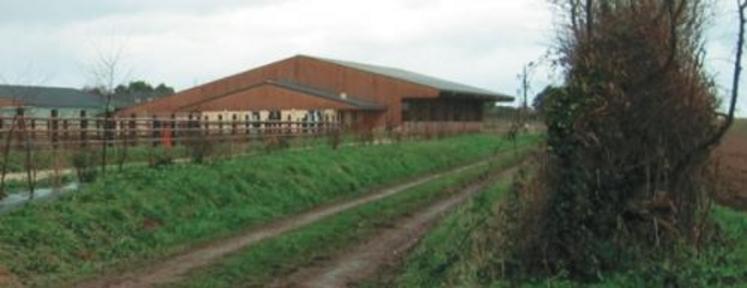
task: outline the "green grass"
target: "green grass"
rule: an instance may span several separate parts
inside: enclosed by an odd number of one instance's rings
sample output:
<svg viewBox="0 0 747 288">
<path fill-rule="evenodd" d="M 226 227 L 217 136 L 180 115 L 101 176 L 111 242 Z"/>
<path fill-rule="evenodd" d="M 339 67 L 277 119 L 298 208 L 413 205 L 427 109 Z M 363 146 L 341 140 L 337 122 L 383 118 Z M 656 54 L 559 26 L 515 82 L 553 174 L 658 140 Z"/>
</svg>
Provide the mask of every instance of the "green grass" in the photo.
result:
<svg viewBox="0 0 747 288">
<path fill-rule="evenodd" d="M 336 151 L 327 148 L 293 151 L 282 151 L 259 156 L 240 158 L 203 165 L 190 164 L 169 166 L 159 169 L 128 167 L 121 173 L 111 174 L 57 201 L 33 204 L 0 217 L 0 265 L 8 269 L 27 286 L 50 286 L 90 276 L 113 267 L 128 266 L 176 252 L 186 246 L 223 236 L 267 222 L 275 218 L 300 212 L 323 203 L 358 196 L 375 186 L 403 180 L 410 177 L 485 158 L 497 151 L 509 149 L 512 145 L 496 136 L 472 135 L 439 140 L 359 147 L 345 147 Z M 520 138 L 520 146 L 538 142 L 538 135 Z"/>
<path fill-rule="evenodd" d="M 479 166 L 440 179 L 425 183 L 384 199 L 341 213 L 277 238 L 264 241 L 199 272 L 181 282 L 168 286 L 175 287 L 262 287 L 277 276 L 290 274 L 295 268 L 312 264 L 315 259 L 329 257 L 353 244 L 370 237 L 377 232 L 377 228 L 386 225 L 408 213 L 453 193 L 459 189 L 452 189 L 473 182 L 481 175 L 516 165 L 524 156 L 528 149 L 523 149 L 520 154 L 507 153 L 491 166 Z"/>
<path fill-rule="evenodd" d="M 439 225 L 426 236 L 407 259 L 399 274 L 392 283 L 386 284 L 401 287 L 472 287 L 481 286 L 474 272 L 474 266 L 469 262 L 473 259 L 470 252 L 474 250 L 473 236 L 484 228 L 489 219 L 495 216 L 494 211 L 495 206 L 500 200 L 508 189 L 510 181 L 500 181 L 450 215 Z M 384 285 L 380 283 L 369 283 L 371 287 Z"/>
<path fill-rule="evenodd" d="M 54 162 L 57 157 L 62 169 L 72 168 L 72 159 L 75 152 L 71 150 L 60 150 L 56 151 L 49 149 L 43 150 L 33 151 L 32 157 L 34 170 L 45 170 L 54 169 Z M 127 149 L 126 156 L 126 163 L 139 162 L 146 162 L 151 158 L 153 153 L 159 153 L 160 148 L 142 147 L 131 147 Z M 13 151 L 8 156 L 8 173 L 25 172 L 26 154 L 22 151 Z M 121 155 L 125 155 L 122 148 L 118 147 L 108 149 L 107 154 L 107 163 L 110 165 L 118 165 Z M 171 149 L 170 153 L 175 157 L 179 158 L 188 157 L 188 151 L 182 146 L 178 146 Z M 99 166 L 101 161 L 100 154 L 101 152 L 100 147 L 90 147 L 84 151 L 94 153 Z"/>
<path fill-rule="evenodd" d="M 125 158 L 123 163 L 147 163 L 153 158 L 163 155 L 165 150 L 161 147 L 152 147 L 141 142 L 140 146 L 123 148 L 122 146 L 110 147 L 107 152 L 107 165 L 118 165 L 121 158 Z M 47 149 L 41 149 L 32 151 L 33 167 L 37 170 L 47 170 L 54 169 L 54 160 L 60 161 L 61 169 L 72 168 L 72 161 L 74 154 L 79 153 L 77 149 L 61 149 L 57 150 Z M 265 147 L 264 142 L 257 140 L 246 143 L 232 143 L 214 144 L 221 150 L 237 154 L 261 152 Z M 25 164 L 26 154 L 22 148 L 17 148 L 8 154 L 8 173 L 26 172 Z M 301 137 L 289 139 L 289 147 L 317 147 L 327 145 L 328 139 L 321 137 Z M 189 147 L 178 145 L 168 149 L 168 156 L 174 159 L 187 158 L 191 156 Z M 101 165 L 101 146 L 89 146 L 82 150 L 93 154 L 97 165 Z M 348 144 L 355 142 L 354 136 L 344 135 L 341 139 L 341 143 Z"/>
<path fill-rule="evenodd" d="M 532 286 L 573 287 L 583 286 L 592 287 L 663 287 L 676 283 L 680 287 L 747 287 L 747 215 L 729 208 L 721 207 L 714 207 L 712 218 L 722 229 L 723 239 L 713 243 L 708 243 L 699 254 L 687 245 L 677 250 L 673 259 L 660 260 L 651 260 L 640 263 L 629 271 L 610 273 L 600 283 L 582 284 L 566 280 L 545 281 L 538 281 Z"/>
<path fill-rule="evenodd" d="M 485 233 L 496 233 L 495 229 L 486 229 L 485 223 L 490 223 L 495 216 L 494 209 L 507 187 L 504 183 L 495 187 L 449 217 L 423 240 L 395 277 L 394 283 L 386 283 L 386 286 L 401 287 L 595 287 L 665 287 L 673 283 L 678 283 L 679 287 L 747 287 L 747 214 L 722 207 L 715 207 L 712 216 L 714 221 L 722 227 L 724 241 L 710 243 L 698 254 L 689 246 L 680 247 L 673 259 L 667 260 L 663 257 L 635 264 L 629 271 L 622 271 L 601 275 L 604 279 L 597 283 L 580 283 L 565 279 L 561 274 L 555 278 L 514 283 L 485 276 L 485 268 L 497 270 L 497 259 L 485 259 L 491 247 L 478 248 L 476 240 L 482 238 Z M 376 282 L 372 287 L 384 285 Z"/>
</svg>

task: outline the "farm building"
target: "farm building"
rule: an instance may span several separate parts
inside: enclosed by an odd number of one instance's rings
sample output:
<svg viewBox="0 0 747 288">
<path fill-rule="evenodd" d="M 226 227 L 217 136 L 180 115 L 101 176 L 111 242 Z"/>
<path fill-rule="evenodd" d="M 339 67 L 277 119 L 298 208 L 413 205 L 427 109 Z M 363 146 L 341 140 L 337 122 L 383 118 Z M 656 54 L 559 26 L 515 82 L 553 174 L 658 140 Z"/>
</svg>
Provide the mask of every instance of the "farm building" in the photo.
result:
<svg viewBox="0 0 747 288">
<path fill-rule="evenodd" d="M 478 123 L 482 121 L 483 108 L 486 103 L 512 101 L 512 97 L 486 90 L 399 69 L 309 56 L 299 55 L 182 91 L 173 95 L 129 107 L 120 111 L 119 116 L 129 116 L 133 115 L 183 117 L 174 115 L 199 115 L 200 119 L 219 120 L 256 120 L 309 121 L 339 121 L 347 125 L 364 128 L 394 128 L 413 123 L 449 122 L 456 123 Z"/>
<path fill-rule="evenodd" d="M 101 113 L 104 109 L 105 103 L 101 97 L 86 93 L 81 90 L 70 88 L 31 86 L 9 85 L 0 85 L 0 116 L 11 117 L 22 111 L 24 116 L 42 118 L 47 117 L 76 118 L 82 116 L 93 116 Z"/>
</svg>

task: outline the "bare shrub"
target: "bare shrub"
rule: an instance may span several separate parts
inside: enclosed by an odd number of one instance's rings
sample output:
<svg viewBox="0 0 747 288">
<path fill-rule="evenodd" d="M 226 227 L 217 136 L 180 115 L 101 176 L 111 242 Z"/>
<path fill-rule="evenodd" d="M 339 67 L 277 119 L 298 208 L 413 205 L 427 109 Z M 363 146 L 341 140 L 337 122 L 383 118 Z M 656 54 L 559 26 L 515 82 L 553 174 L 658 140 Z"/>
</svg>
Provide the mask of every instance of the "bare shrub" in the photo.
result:
<svg viewBox="0 0 747 288">
<path fill-rule="evenodd" d="M 128 157 L 129 147 L 131 145 L 130 134 L 131 134 L 130 130 L 129 125 L 122 124 L 120 128 L 121 131 L 120 135 L 122 139 L 120 148 L 117 154 L 117 159 L 118 171 L 123 171 L 124 165 L 127 161 Z"/>
<path fill-rule="evenodd" d="M 511 276 L 524 274 L 521 257 L 543 252 L 535 249 L 539 238 L 541 225 L 544 218 L 540 217 L 547 204 L 547 196 L 545 183 L 536 179 L 547 169 L 546 163 L 547 159 L 541 154 L 537 154 L 530 158 L 529 165 L 519 170 L 514 178 L 513 186 L 509 190 L 503 201 L 495 208 L 493 218 L 485 224 L 487 233 L 479 233 L 472 255 L 483 255 L 481 263 L 476 263 L 481 275 L 487 279 L 510 279 Z"/>
<path fill-rule="evenodd" d="M 97 168 L 97 162 L 98 158 L 95 151 L 85 150 L 79 150 L 72 153 L 71 158 L 71 162 L 72 164 L 79 182 L 82 183 L 91 183 L 96 179 L 98 171 Z"/>
<path fill-rule="evenodd" d="M 20 126 L 23 138 L 24 148 L 24 170 L 26 171 L 27 187 L 29 191 L 29 199 L 33 199 L 35 194 L 36 178 L 36 162 L 33 158 L 34 154 L 34 150 L 32 137 L 33 129 L 29 129 L 27 125 L 23 119 L 22 120 L 24 124 Z"/>
<path fill-rule="evenodd" d="M 557 64 L 566 72 L 566 87 L 552 92 L 545 100 L 545 119 L 548 130 L 548 167 L 539 174 L 537 187 L 544 189 L 546 202 L 532 230 L 539 233 L 517 249 L 523 272 L 553 274 L 565 272 L 573 277 L 591 279 L 606 270 L 618 268 L 638 256 L 640 249 L 672 249 L 679 242 L 692 243 L 697 237 L 699 222 L 709 206 L 703 205 L 710 187 L 702 173 L 706 166 L 711 149 L 703 149 L 703 143 L 709 143 L 720 129 L 723 121 L 719 118 L 714 82 L 705 71 L 702 32 L 709 2 L 693 0 L 641 0 L 585 1 L 555 1 L 567 15 L 567 25 L 560 35 Z"/>
<path fill-rule="evenodd" d="M 51 168 L 52 168 L 52 172 L 50 180 L 51 180 L 51 184 L 52 188 L 57 189 L 61 188 L 63 184 L 63 171 L 67 164 L 67 157 L 66 153 L 55 149 L 55 153 L 51 155 L 52 159 Z"/>
<path fill-rule="evenodd" d="M 162 147 L 158 147 L 151 150 L 153 154 L 150 164 L 151 168 L 159 168 L 172 165 L 174 164 L 174 154 L 172 149 Z"/>
<path fill-rule="evenodd" d="M 290 148 L 290 141 L 288 136 L 278 136 L 275 135 L 267 137 L 264 140 L 264 147 L 266 152 L 272 152 L 276 151 L 283 150 Z"/>
<path fill-rule="evenodd" d="M 198 121 L 190 121 L 188 124 L 188 128 L 186 134 L 186 138 L 183 142 L 188 152 L 193 163 L 204 163 L 215 153 L 216 147 L 215 140 L 202 129 Z"/>
<path fill-rule="evenodd" d="M 342 140 L 342 130 L 338 128 L 334 128 L 330 130 L 329 131 L 327 137 L 330 146 L 333 150 L 337 150 L 341 144 Z"/>
</svg>

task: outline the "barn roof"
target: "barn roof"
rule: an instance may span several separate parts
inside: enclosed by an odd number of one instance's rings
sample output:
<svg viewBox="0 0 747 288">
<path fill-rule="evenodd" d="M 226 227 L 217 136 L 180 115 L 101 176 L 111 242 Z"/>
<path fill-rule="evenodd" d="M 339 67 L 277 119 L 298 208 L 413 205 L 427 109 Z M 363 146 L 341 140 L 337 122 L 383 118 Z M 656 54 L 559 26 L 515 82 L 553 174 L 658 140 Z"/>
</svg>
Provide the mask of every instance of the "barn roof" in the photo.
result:
<svg viewBox="0 0 747 288">
<path fill-rule="evenodd" d="M 0 85 L 0 98 L 9 99 L 14 99 L 26 106 L 44 107 L 53 108 L 101 108 L 105 105 L 103 99 L 97 96 L 89 94 L 77 89 L 71 88 L 34 86 L 8 85 Z"/>
<path fill-rule="evenodd" d="M 311 56 L 304 56 L 310 58 L 328 62 L 354 69 L 385 76 L 433 88 L 441 91 L 441 93 L 446 95 L 467 96 L 474 96 L 491 98 L 498 101 L 514 101 L 513 97 L 488 90 L 464 84 L 438 78 L 418 73 L 397 68 L 347 61 L 319 57 Z"/>
</svg>

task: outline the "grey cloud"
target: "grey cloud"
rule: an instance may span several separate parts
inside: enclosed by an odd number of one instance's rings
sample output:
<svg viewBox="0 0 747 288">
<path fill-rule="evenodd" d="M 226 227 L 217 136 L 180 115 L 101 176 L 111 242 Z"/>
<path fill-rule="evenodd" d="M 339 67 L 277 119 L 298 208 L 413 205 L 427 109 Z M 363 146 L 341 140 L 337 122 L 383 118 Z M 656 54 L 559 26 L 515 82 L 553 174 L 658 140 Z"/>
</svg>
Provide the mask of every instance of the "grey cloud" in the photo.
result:
<svg viewBox="0 0 747 288">
<path fill-rule="evenodd" d="M 158 11 L 172 13 L 192 13 L 197 14 L 226 9 L 230 9 L 238 7 L 259 6 L 281 2 L 269 0 L 255 0 L 251 1 L 233 0 L 208 1 L 202 0 L 126 0 L 109 1 L 103 0 L 4 0 L 0 2 L 0 11 L 4 11 L 3 16 L 0 20 L 0 25 L 16 24 L 27 25 L 50 25 L 89 20 L 106 16 Z"/>
<path fill-rule="evenodd" d="M 5 14 L 0 20 L 0 36 L 12 45 L 0 45 L 0 74 L 13 74 L 30 62 L 53 77 L 49 84 L 67 86 L 82 86 L 87 82 L 84 64 L 95 56 L 96 44 L 110 40 L 126 42 L 128 61 L 138 78 L 167 83 L 183 88 L 238 72 L 285 57 L 300 53 L 401 67 L 506 93 L 515 93 L 518 86 L 516 75 L 527 62 L 536 60 L 544 54 L 553 41 L 553 20 L 545 0 L 389 0 L 367 1 L 323 0 L 279 0 L 239 1 L 164 0 L 160 1 L 128 0 L 111 1 L 93 0 L 46 1 L 36 0 L 1 0 L 0 9 Z M 734 25 L 725 16 L 715 18 L 713 30 L 709 31 L 711 69 L 719 75 L 718 82 L 728 86 Z M 545 67 L 535 75 L 535 90 L 552 81 L 546 75 L 549 69 Z M 719 15 L 727 15 L 729 7 L 720 1 Z M 747 112 L 744 98 L 740 110 Z"/>
</svg>

